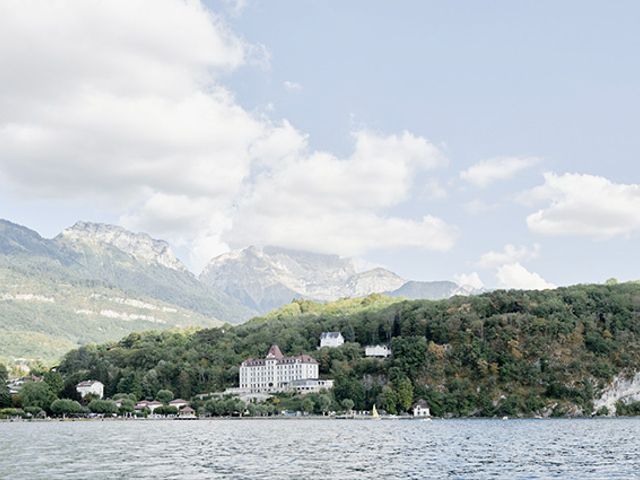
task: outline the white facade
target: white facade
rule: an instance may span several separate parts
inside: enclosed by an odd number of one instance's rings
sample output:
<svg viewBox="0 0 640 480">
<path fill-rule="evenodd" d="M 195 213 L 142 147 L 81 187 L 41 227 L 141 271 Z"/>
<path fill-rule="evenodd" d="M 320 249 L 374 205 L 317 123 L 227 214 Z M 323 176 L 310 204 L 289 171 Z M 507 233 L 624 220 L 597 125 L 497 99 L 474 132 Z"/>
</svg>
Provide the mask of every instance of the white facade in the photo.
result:
<svg viewBox="0 0 640 480">
<path fill-rule="evenodd" d="M 344 344 L 344 338 L 340 332 L 322 332 L 320 339 L 320 348 L 327 347 L 331 348 L 335 348 L 340 346 Z"/>
<path fill-rule="evenodd" d="M 104 395 L 104 385 L 100 381 L 92 380 L 87 381 L 83 381 L 76 385 L 76 391 L 80 394 L 82 398 L 89 394 L 97 395 L 101 400 Z"/>
<path fill-rule="evenodd" d="M 288 385 L 289 389 L 294 390 L 300 394 L 314 393 L 318 393 L 324 390 L 329 390 L 333 388 L 334 381 L 330 379 L 305 379 L 303 380 L 294 380 Z"/>
<path fill-rule="evenodd" d="M 419 400 L 413 407 L 413 416 L 416 417 L 430 417 L 430 410 L 427 404 L 424 400 Z"/>
<path fill-rule="evenodd" d="M 294 357 L 284 357 L 277 345 L 272 345 L 265 359 L 247 359 L 240 365 L 239 379 L 240 389 L 252 393 L 285 391 L 289 383 L 296 380 L 311 379 L 317 379 L 319 372 L 318 362 L 307 354 Z"/>
<path fill-rule="evenodd" d="M 367 357 L 388 358 L 391 354 L 391 350 L 385 345 L 372 345 L 365 347 L 365 356 Z"/>
</svg>

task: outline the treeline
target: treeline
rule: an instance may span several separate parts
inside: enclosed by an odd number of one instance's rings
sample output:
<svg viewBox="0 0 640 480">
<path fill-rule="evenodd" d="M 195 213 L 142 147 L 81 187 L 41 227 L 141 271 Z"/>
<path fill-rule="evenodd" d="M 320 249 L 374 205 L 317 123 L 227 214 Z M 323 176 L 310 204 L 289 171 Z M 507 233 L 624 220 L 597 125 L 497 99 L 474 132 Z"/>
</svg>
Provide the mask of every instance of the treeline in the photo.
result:
<svg viewBox="0 0 640 480">
<path fill-rule="evenodd" d="M 320 361 L 320 376 L 336 380 L 330 399 L 336 406 L 349 399 L 356 409 L 370 409 L 374 404 L 391 413 L 407 411 L 418 398 L 427 400 L 435 416 L 550 415 L 591 415 L 594 397 L 617 375 L 640 369 L 640 285 L 631 283 L 614 285 L 583 285 L 544 291 L 497 291 L 473 297 L 458 297 L 441 301 L 398 301 L 376 295 L 326 304 L 299 300 L 271 314 L 239 326 L 203 330 L 193 333 L 172 331 L 132 334 L 117 343 L 84 347 L 67 353 L 58 369 L 67 391 L 80 380 L 95 379 L 104 383 L 107 397 L 126 392 L 138 399 L 151 398 L 160 389 L 170 389 L 183 399 L 237 385 L 239 364 L 247 357 L 263 357 L 271 344 L 277 343 L 286 355 L 308 353 Z M 341 348 L 316 350 L 322 331 L 341 331 L 347 342 Z M 393 357 L 383 360 L 364 358 L 364 345 L 387 344 L 392 347 Z"/>
</svg>

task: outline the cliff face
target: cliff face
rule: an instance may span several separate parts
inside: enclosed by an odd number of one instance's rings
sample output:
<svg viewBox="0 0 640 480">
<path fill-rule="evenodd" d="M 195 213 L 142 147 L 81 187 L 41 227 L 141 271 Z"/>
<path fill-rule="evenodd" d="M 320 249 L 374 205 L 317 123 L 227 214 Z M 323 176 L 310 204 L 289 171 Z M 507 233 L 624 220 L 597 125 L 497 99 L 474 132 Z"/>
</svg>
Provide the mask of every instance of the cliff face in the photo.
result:
<svg viewBox="0 0 640 480">
<path fill-rule="evenodd" d="M 326 255 L 274 247 L 250 247 L 245 249 L 228 253 L 215 258 L 209 263 L 200 276 L 200 280 L 206 284 L 240 300 L 246 305 L 263 313 L 283 305 L 297 297 L 327 301 L 343 297 L 361 296 L 394 290 L 404 284 L 405 280 L 392 272 L 379 268 L 363 272 L 357 271 L 353 260 L 335 255 Z"/>
<path fill-rule="evenodd" d="M 187 268 L 176 258 L 167 242 L 155 239 L 144 233 L 134 233 L 118 226 L 87 222 L 78 222 L 71 227 L 64 230 L 56 239 L 60 242 L 75 246 L 83 244 L 97 250 L 107 245 L 112 246 L 132 256 L 139 261 L 148 264 L 157 264 L 174 270 L 187 272 Z"/>
<path fill-rule="evenodd" d="M 599 398 L 594 401 L 594 408 L 596 411 L 603 407 L 607 408 L 610 416 L 616 414 L 616 403 L 619 401 L 627 403 L 640 401 L 640 371 L 631 377 L 627 377 L 619 375 L 615 377 L 609 386 L 604 390 Z"/>
</svg>

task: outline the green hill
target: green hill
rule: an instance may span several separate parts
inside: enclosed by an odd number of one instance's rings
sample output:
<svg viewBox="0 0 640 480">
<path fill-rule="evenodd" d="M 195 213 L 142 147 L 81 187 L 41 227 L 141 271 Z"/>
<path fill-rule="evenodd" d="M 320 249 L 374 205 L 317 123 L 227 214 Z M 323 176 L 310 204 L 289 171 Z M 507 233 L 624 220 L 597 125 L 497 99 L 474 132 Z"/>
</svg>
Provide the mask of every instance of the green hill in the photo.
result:
<svg viewBox="0 0 640 480">
<path fill-rule="evenodd" d="M 224 321 L 239 321 L 250 317 L 251 312 L 226 295 L 216 292 L 202 284 L 187 269 L 169 268 L 155 261 L 144 262 L 135 256 L 106 243 L 71 242 L 62 237 L 51 240 L 42 238 L 37 232 L 4 220 L 0 220 L 0 359 L 10 360 L 20 358 L 56 361 L 71 348 L 87 343 L 115 340 L 133 331 L 188 326 L 208 327 L 222 325 Z M 134 240 L 140 237 L 131 235 Z"/>
<path fill-rule="evenodd" d="M 184 398 L 237 385 L 238 366 L 245 357 L 262 357 L 272 343 L 277 343 L 285 354 L 309 353 L 319 360 L 321 376 L 336 379 L 332 395 L 339 401 L 350 398 L 357 408 L 369 408 L 374 404 L 391 412 L 405 410 L 417 398 L 427 399 L 435 415 L 543 415 L 592 414 L 594 399 L 616 375 L 640 371 L 640 285 L 631 283 L 616 285 L 584 285 L 545 291 L 497 291 L 474 297 L 460 297 L 439 301 L 405 301 L 377 296 L 326 304 L 298 301 L 266 316 L 239 326 L 203 330 L 193 333 L 168 332 L 133 334 L 116 343 L 81 348 L 68 353 L 59 368 L 69 386 L 82 379 L 95 378 L 106 384 L 106 394 L 134 393 L 139 397 L 153 397 L 160 388 L 167 388 Z M 340 330 L 348 341 L 341 348 L 316 350 L 321 331 Z M 394 356 L 386 360 L 364 359 L 363 345 L 389 343 Z"/>
</svg>

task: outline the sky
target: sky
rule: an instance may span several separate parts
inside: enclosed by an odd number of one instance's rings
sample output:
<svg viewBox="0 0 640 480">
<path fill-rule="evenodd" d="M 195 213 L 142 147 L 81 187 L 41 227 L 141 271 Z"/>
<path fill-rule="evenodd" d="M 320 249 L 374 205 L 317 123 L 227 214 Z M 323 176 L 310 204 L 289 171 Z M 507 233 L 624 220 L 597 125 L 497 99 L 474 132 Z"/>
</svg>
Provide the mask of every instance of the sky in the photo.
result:
<svg viewBox="0 0 640 480">
<path fill-rule="evenodd" d="M 453 280 L 476 287 L 533 288 L 639 278 L 640 190 L 640 60 L 638 56 L 640 5 L 634 1 L 601 2 L 579 1 L 415 1 L 153 0 L 75 1 L 4 0 L 0 10 L 0 217 L 28 226 L 49 238 L 79 220 L 113 223 L 169 241 L 180 258 L 196 273 L 215 255 L 250 245 L 270 245 L 355 257 L 363 264 L 384 266 L 411 280 Z"/>
</svg>

